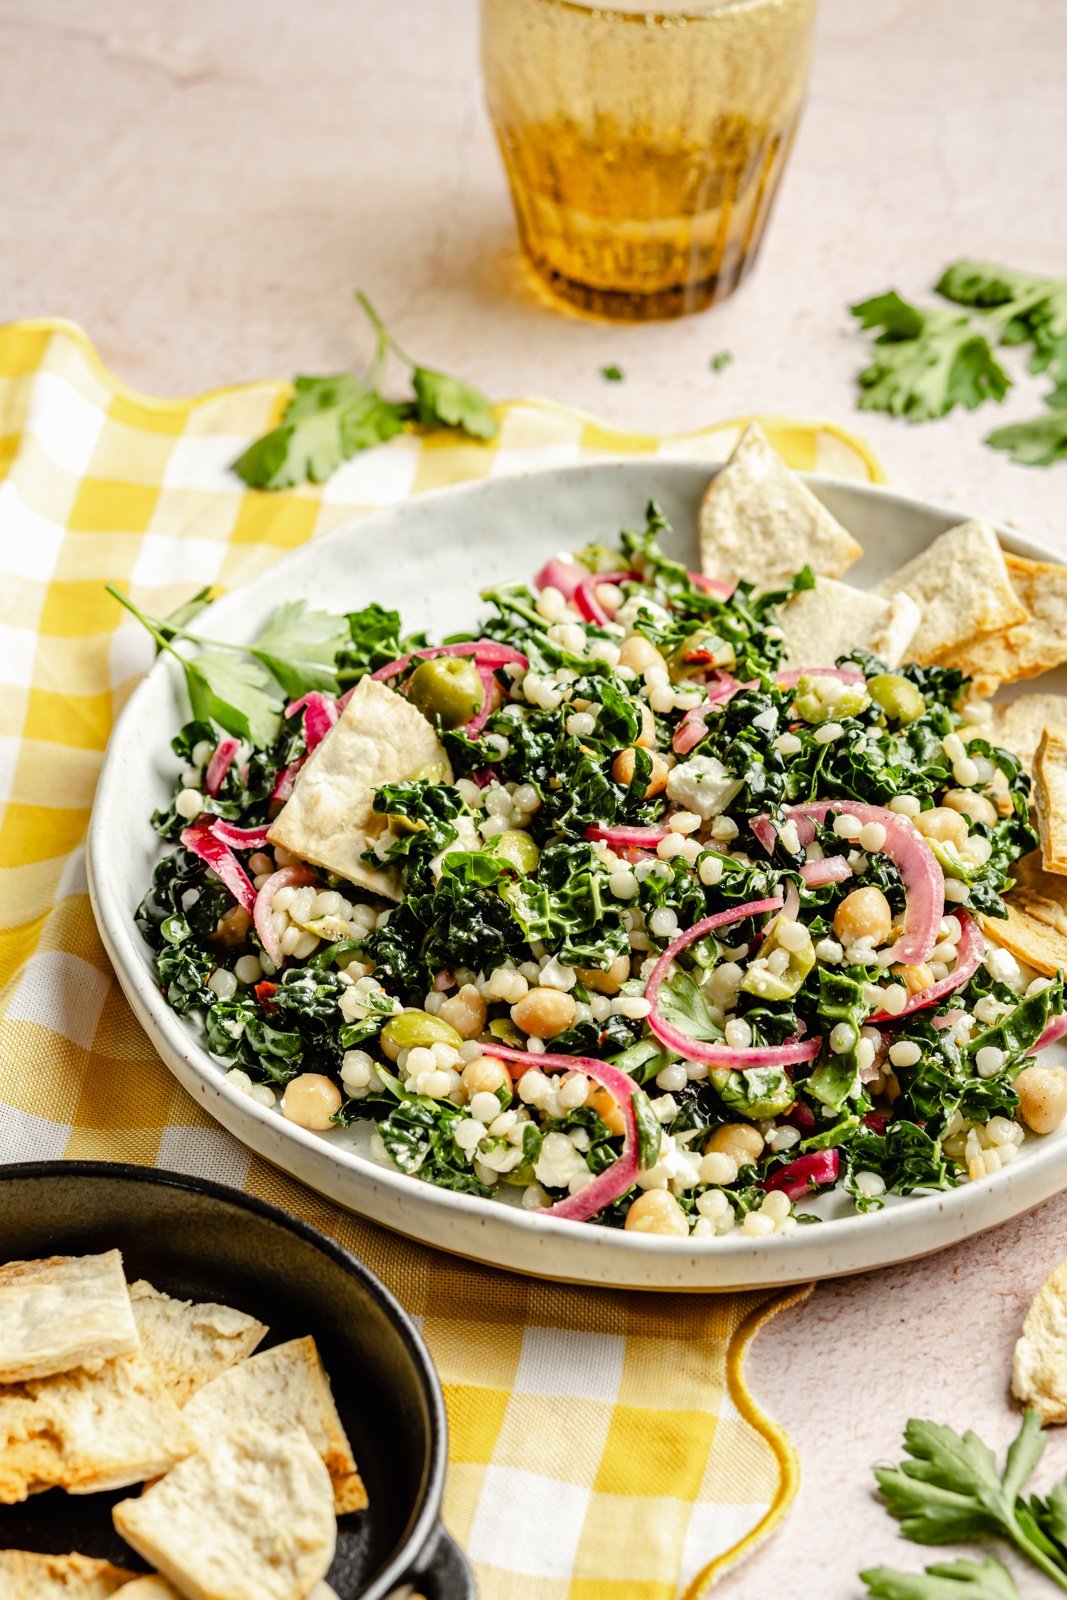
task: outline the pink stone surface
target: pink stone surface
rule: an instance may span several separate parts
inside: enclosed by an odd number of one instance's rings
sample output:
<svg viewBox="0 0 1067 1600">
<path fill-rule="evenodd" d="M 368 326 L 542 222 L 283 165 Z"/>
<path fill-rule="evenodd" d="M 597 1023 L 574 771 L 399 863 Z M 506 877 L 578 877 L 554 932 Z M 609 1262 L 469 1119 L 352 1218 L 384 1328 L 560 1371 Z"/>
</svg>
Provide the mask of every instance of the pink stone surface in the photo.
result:
<svg viewBox="0 0 1067 1600">
<path fill-rule="evenodd" d="M 224 0 L 176 6 L 169 0 L 0 0 L 0 315 L 67 315 L 83 324 L 121 377 L 154 393 L 180 393 L 259 376 L 344 368 L 366 347 L 350 293 L 363 285 L 408 346 L 432 364 L 461 371 L 498 396 L 543 394 L 643 430 L 688 429 L 752 410 L 822 416 L 865 431 L 900 487 L 1017 524 L 1067 551 L 1066 466 L 1043 472 L 1016 467 L 979 443 L 991 426 L 1038 412 L 1042 385 L 1025 379 L 1004 406 L 918 428 L 854 412 L 854 378 L 864 356 L 845 309 L 849 302 L 890 286 L 921 296 L 948 261 L 969 254 L 1048 273 L 1067 270 L 1063 151 L 1067 146 L 1067 7 L 1059 0 L 824 0 L 810 102 L 760 267 L 733 301 L 698 318 L 632 329 L 583 323 L 548 312 L 524 289 L 505 188 L 480 96 L 474 0 L 314 0 Z M 901 1541 L 870 1493 L 872 1463 L 897 1458 L 905 1418 L 927 1414 L 1005 1444 L 1015 1420 L 1006 1392 L 1010 1352 L 1031 1293 L 1067 1251 L 1067 1200 L 925 1262 L 826 1286 L 764 1334 L 750 1363 L 754 1390 L 791 1432 L 802 1461 L 803 1490 L 786 1527 L 718 1592 L 738 1600 L 851 1600 L 859 1566 L 884 1561 L 918 1567 L 923 1553 Z M 1067 1437 L 1053 1438 L 1044 1475 L 1067 1470 Z M 736 359 L 724 373 L 709 372 L 709 357 L 725 347 Z M 1050 1592 L 1044 1580 L 1023 1575 L 1024 1597 Z M 621 364 L 626 382 L 605 384 L 600 366 Z"/>
</svg>

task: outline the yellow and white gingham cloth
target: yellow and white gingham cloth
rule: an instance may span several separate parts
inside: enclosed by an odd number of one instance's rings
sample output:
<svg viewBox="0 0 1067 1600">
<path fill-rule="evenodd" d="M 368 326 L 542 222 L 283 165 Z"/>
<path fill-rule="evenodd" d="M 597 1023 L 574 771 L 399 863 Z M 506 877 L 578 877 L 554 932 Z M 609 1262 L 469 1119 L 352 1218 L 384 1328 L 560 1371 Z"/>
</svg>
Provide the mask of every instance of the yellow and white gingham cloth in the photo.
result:
<svg viewBox="0 0 1067 1600">
<path fill-rule="evenodd" d="M 228 589 L 252 577 L 283 552 L 354 516 L 457 481 L 623 453 L 722 459 L 739 433 L 738 422 L 666 440 L 615 431 L 573 411 L 532 401 L 502 406 L 497 440 L 482 446 L 448 433 L 406 434 L 347 463 L 326 486 L 273 495 L 246 491 L 228 466 L 243 447 L 277 420 L 288 386 L 267 381 L 173 402 L 136 395 L 107 372 L 79 328 L 49 319 L 0 329 L 0 1160 L 90 1158 L 156 1165 L 225 1181 L 283 1205 L 339 1239 L 381 1276 L 420 1323 L 445 1387 L 451 1433 L 445 1521 L 473 1559 L 483 1600 L 692 1600 L 779 1520 L 796 1490 L 793 1448 L 747 1393 L 741 1365 L 756 1329 L 798 1294 L 652 1295 L 546 1285 L 439 1256 L 346 1214 L 265 1164 L 210 1121 L 157 1060 L 122 997 L 96 933 L 86 890 L 83 847 L 101 757 L 116 713 L 151 657 L 151 642 L 103 590 L 116 580 L 150 611 L 163 614 L 205 583 Z M 878 479 L 879 467 L 860 442 L 827 425 L 766 421 L 769 437 L 795 466 Z"/>
</svg>

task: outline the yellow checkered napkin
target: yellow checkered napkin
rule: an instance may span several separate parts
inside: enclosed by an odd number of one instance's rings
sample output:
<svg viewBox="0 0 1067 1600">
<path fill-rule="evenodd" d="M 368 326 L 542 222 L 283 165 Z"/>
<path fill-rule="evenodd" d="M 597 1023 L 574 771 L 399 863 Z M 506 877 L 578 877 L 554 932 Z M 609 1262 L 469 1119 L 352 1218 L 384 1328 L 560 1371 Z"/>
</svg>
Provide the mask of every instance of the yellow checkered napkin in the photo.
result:
<svg viewBox="0 0 1067 1600">
<path fill-rule="evenodd" d="M 488 447 L 446 434 L 404 435 L 351 461 L 324 487 L 271 496 L 247 492 L 227 467 L 247 442 L 275 422 L 287 391 L 278 383 L 260 383 L 184 401 L 158 401 L 131 393 L 106 372 L 81 331 L 50 320 L 0 329 L 0 1103 L 0 1159 L 99 1158 L 162 1166 L 223 1180 L 280 1203 L 337 1237 L 379 1273 L 421 1324 L 444 1382 L 452 1433 L 445 1518 L 476 1564 L 483 1600 L 672 1600 L 681 1591 L 695 1600 L 727 1565 L 775 1524 L 794 1495 L 796 1472 L 791 1446 L 748 1395 L 741 1370 L 746 1346 L 758 1327 L 797 1295 L 655 1296 L 550 1286 L 459 1263 L 350 1217 L 269 1167 L 212 1124 L 159 1063 L 123 1000 L 96 934 L 86 892 L 82 849 L 101 757 L 115 713 L 151 657 L 151 643 L 104 592 L 105 580 L 119 581 L 149 610 L 166 613 L 198 586 L 240 584 L 288 549 L 353 516 L 456 481 L 619 453 L 723 458 L 739 432 L 737 422 L 667 441 L 617 432 L 574 412 L 534 402 L 502 406 L 499 437 Z M 860 442 L 828 426 L 770 421 L 766 431 L 794 465 L 875 479 L 879 469 Z"/>
</svg>

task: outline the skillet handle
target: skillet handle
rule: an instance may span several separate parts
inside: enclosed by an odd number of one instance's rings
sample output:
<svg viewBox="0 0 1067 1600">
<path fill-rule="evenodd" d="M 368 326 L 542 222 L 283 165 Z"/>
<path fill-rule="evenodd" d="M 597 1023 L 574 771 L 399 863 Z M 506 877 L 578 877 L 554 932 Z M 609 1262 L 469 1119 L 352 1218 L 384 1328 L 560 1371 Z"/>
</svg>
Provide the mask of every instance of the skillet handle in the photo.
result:
<svg viewBox="0 0 1067 1600">
<path fill-rule="evenodd" d="M 439 1526 L 436 1536 L 420 1557 L 410 1576 L 414 1593 L 424 1596 L 426 1600 L 477 1600 L 477 1590 L 473 1572 L 465 1554 L 443 1527 Z"/>
</svg>

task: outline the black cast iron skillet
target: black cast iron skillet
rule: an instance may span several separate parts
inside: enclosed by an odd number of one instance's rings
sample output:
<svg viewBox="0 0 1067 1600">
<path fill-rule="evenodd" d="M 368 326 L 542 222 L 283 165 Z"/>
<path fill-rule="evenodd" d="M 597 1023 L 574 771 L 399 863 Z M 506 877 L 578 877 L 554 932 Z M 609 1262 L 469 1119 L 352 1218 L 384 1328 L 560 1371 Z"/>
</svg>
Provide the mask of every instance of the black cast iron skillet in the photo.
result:
<svg viewBox="0 0 1067 1600">
<path fill-rule="evenodd" d="M 227 1303 L 261 1319 L 271 1330 L 261 1347 L 311 1333 L 317 1342 L 370 1499 L 369 1510 L 340 1518 L 336 1558 L 327 1577 L 341 1600 L 380 1600 L 407 1595 L 412 1585 L 430 1600 L 475 1600 L 475 1586 L 468 1562 L 439 1522 L 448 1437 L 441 1388 L 423 1342 L 399 1304 L 358 1260 L 307 1224 L 262 1201 L 211 1182 L 152 1169 L 90 1162 L 40 1162 L 0 1167 L 0 1261 L 121 1249 L 129 1279 L 144 1277 L 169 1295 Z M 0 1506 L 0 1548 L 23 1548 L 51 1553 L 80 1552 L 136 1568 L 143 1566 L 113 1531 L 110 1506 L 138 1489 L 86 1496 L 49 1491 L 16 1506 Z"/>
</svg>

